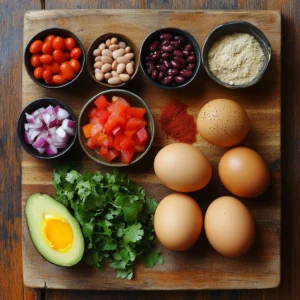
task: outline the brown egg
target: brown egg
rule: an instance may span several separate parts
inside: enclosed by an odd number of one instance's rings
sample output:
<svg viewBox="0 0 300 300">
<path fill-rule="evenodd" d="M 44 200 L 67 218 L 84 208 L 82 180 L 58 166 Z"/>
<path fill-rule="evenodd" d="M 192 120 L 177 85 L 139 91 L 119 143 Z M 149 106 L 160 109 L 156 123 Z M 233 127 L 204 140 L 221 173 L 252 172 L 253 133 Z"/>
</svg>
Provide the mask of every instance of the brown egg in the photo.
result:
<svg viewBox="0 0 300 300">
<path fill-rule="evenodd" d="M 220 178 L 225 187 L 232 193 L 238 196 L 250 198 L 259 196 L 266 191 L 270 181 L 270 172 L 264 160 L 258 153 L 251 149 L 246 147 L 236 147 L 226 152 L 222 157 L 219 163 L 218 169 Z"/>
<path fill-rule="evenodd" d="M 154 169 L 157 176 L 167 187 L 176 191 L 183 192 L 191 192 L 199 190 L 206 186 L 210 181 L 212 174 L 212 168 L 210 163 L 206 157 L 197 149 L 190 145 L 182 143 L 175 143 L 166 146 L 157 153 L 154 162 Z"/>
<path fill-rule="evenodd" d="M 159 203 L 154 216 L 154 226 L 157 237 L 162 244 L 167 248 L 174 251 L 183 251 L 192 247 L 197 240 L 201 232 L 203 223 L 202 211 L 194 199 L 184 194 L 174 193 L 176 194 L 171 194 L 166 197 Z"/>
<path fill-rule="evenodd" d="M 247 207 L 240 201 L 232 197 L 220 197 L 212 202 L 206 211 L 204 223 L 205 231 L 209 242 L 216 251 L 225 256 L 232 257 L 238 257 L 244 255 L 252 245 L 255 237 L 255 228 L 253 216 Z"/>
<path fill-rule="evenodd" d="M 239 143 L 244 140 L 248 133 L 250 128 L 250 121 L 246 112 L 239 104 L 231 100 L 225 99 L 216 99 L 207 103 L 200 111 L 197 118 L 197 127 L 198 131 L 204 140 L 211 144 L 221 147 L 230 147 Z"/>
</svg>

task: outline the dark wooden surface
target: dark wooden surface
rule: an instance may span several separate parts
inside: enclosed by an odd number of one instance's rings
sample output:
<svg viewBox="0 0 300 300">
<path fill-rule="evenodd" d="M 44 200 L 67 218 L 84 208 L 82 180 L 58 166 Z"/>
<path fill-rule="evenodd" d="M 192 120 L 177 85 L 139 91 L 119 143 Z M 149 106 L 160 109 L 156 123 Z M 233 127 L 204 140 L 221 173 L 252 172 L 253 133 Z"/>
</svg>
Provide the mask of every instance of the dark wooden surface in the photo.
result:
<svg viewBox="0 0 300 300">
<path fill-rule="evenodd" d="M 300 299 L 300 219 L 298 215 L 300 210 L 299 196 L 300 192 L 299 179 L 300 175 L 298 142 L 300 137 L 299 126 L 300 108 L 299 104 L 300 98 L 298 94 L 300 58 L 299 34 L 300 26 L 300 11 L 299 2 L 279 0 L 251 1 L 242 0 L 238 1 L 126 1 L 45 1 L 31 1 L 4 0 L 0 1 L 0 22 L 1 26 L 0 37 L 0 111 L 2 117 L 0 123 L 0 213 L 0 299 L 57 299 L 61 300 L 72 299 L 281 299 Z M 21 105 L 21 76 L 23 15 L 26 10 L 45 8 L 132 8 L 197 9 L 277 9 L 281 10 L 283 18 L 282 110 L 282 182 L 283 186 L 282 209 L 282 280 L 279 288 L 270 290 L 239 291 L 171 292 L 104 292 L 40 291 L 24 288 L 22 282 L 21 235 L 20 171 L 20 149 L 15 132 L 16 121 Z"/>
</svg>

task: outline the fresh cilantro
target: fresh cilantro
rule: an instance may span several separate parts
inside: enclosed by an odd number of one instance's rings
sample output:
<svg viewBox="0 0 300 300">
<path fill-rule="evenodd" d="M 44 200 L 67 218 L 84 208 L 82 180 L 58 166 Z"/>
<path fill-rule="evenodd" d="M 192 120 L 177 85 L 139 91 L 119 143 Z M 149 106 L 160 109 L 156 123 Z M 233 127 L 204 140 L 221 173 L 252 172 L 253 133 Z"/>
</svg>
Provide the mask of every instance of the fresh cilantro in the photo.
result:
<svg viewBox="0 0 300 300">
<path fill-rule="evenodd" d="M 113 174 L 97 172 L 86 172 L 82 174 L 75 170 L 65 168 L 54 171 L 55 199 L 68 208 L 80 224 L 86 244 L 84 258 L 86 262 L 99 268 L 104 269 L 108 265 L 115 269 L 117 278 L 124 278 L 131 279 L 133 276 L 134 265 L 138 261 L 144 262 L 145 267 L 152 267 L 157 263 L 163 264 L 163 258 L 161 254 L 155 247 L 155 243 L 153 223 L 154 214 L 157 206 L 155 199 L 146 197 L 144 189 L 132 181 L 126 174 L 122 174 L 115 170 Z"/>
</svg>

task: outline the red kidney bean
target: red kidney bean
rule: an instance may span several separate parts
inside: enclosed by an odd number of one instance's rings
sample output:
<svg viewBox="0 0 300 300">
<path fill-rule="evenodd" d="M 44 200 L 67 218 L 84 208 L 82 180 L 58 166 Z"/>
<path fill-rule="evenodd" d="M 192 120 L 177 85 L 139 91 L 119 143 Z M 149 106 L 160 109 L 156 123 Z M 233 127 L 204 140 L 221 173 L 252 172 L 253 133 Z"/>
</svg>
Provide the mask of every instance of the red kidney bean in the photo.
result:
<svg viewBox="0 0 300 300">
<path fill-rule="evenodd" d="M 178 74 L 179 74 L 179 70 L 177 69 L 168 69 L 167 72 L 168 75 L 170 75 L 174 76 Z"/>
<path fill-rule="evenodd" d="M 148 62 L 149 60 L 152 61 L 152 54 L 150 54 L 145 58 Z"/>
<path fill-rule="evenodd" d="M 153 52 L 158 50 L 160 46 L 159 42 L 157 40 L 153 42 L 150 46 L 150 51 Z"/>
<path fill-rule="evenodd" d="M 173 52 L 174 48 L 172 45 L 167 45 L 169 46 L 162 46 L 161 49 L 163 52 Z"/>
<path fill-rule="evenodd" d="M 169 61 L 165 60 L 163 60 L 163 65 L 168 69 L 172 68 L 171 67 L 171 63 Z"/>
<path fill-rule="evenodd" d="M 175 46 L 176 46 L 180 45 L 180 41 L 176 41 L 172 40 L 171 42 L 170 40 L 170 45 Z"/>
<path fill-rule="evenodd" d="M 161 81 L 164 79 L 165 73 L 166 72 L 163 71 L 159 72 L 158 76 L 158 80 Z"/>
<path fill-rule="evenodd" d="M 169 40 L 173 39 L 173 35 L 169 33 L 164 33 L 160 35 L 160 39 L 163 40 Z"/>
<path fill-rule="evenodd" d="M 157 65 L 156 68 L 156 70 L 166 72 L 167 70 L 167 68 L 163 65 Z"/>
<path fill-rule="evenodd" d="M 186 59 L 186 62 L 191 63 L 197 62 L 196 61 L 196 57 L 194 56 L 190 56 Z"/>
<path fill-rule="evenodd" d="M 184 56 L 183 52 L 179 50 L 175 50 L 174 53 L 175 56 L 183 58 Z"/>
<path fill-rule="evenodd" d="M 173 60 L 171 62 L 172 68 L 178 69 L 182 69 L 183 67 L 181 64 Z"/>
<path fill-rule="evenodd" d="M 161 43 L 161 46 L 168 46 L 170 44 L 170 40 L 166 39 L 167 40 L 163 40 Z"/>
<path fill-rule="evenodd" d="M 174 36 L 174 39 L 179 41 L 183 43 L 185 42 L 185 38 L 181 36 Z"/>
<path fill-rule="evenodd" d="M 154 64 L 150 64 L 147 73 L 148 71 L 148 75 L 151 75 L 152 73 L 155 69 L 155 65 Z"/>
<path fill-rule="evenodd" d="M 182 76 L 175 76 L 175 78 L 174 78 L 176 83 L 181 84 L 183 84 L 185 82 L 185 78 Z"/>
<path fill-rule="evenodd" d="M 192 52 L 191 50 L 190 55 L 195 56 L 195 52 L 193 50 Z"/>
<path fill-rule="evenodd" d="M 171 85 L 174 79 L 174 77 L 172 76 L 166 76 L 162 82 L 160 82 L 164 85 Z"/>
<path fill-rule="evenodd" d="M 153 70 L 152 74 L 151 75 L 152 80 L 156 81 L 158 77 L 158 71 L 157 70 Z"/>
<path fill-rule="evenodd" d="M 162 59 L 167 60 L 169 60 L 173 58 L 173 54 L 171 53 L 166 53 L 168 52 L 162 54 Z"/>
<path fill-rule="evenodd" d="M 187 50 L 183 50 L 182 52 L 185 57 L 188 57 L 189 56 L 189 52 Z"/>
<path fill-rule="evenodd" d="M 180 71 L 180 73 L 184 78 L 188 78 L 192 77 L 193 74 L 191 70 L 185 70 L 187 69 Z"/>
<path fill-rule="evenodd" d="M 174 57 L 174 61 L 175 61 L 180 64 L 185 66 L 187 63 L 185 59 L 184 61 L 184 59 L 177 56 Z"/>
<path fill-rule="evenodd" d="M 152 60 L 154 61 L 160 58 L 161 58 L 162 52 L 163 51 L 159 50 L 153 53 L 155 54 L 152 55 L 153 59 Z"/>
<path fill-rule="evenodd" d="M 188 70 L 193 70 L 195 68 L 195 64 L 188 64 L 186 68 Z"/>
<path fill-rule="evenodd" d="M 187 44 L 184 49 L 185 50 L 189 52 L 193 51 L 192 50 L 192 46 L 189 44 Z"/>
</svg>

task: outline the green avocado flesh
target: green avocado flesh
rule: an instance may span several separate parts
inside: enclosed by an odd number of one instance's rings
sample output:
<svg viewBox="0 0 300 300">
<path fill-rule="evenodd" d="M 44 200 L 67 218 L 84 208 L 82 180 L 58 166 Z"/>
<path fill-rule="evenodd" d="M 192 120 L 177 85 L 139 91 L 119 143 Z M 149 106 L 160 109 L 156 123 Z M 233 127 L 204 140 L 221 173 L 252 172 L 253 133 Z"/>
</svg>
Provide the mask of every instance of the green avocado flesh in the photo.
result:
<svg viewBox="0 0 300 300">
<path fill-rule="evenodd" d="M 25 208 L 25 214 L 33 243 L 41 255 L 50 262 L 60 266 L 72 266 L 78 263 L 82 258 L 84 251 L 84 239 L 79 225 L 77 221 L 70 213 L 67 208 L 46 194 L 41 194 L 37 193 L 30 196 L 27 200 Z"/>
</svg>

